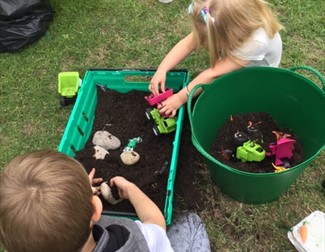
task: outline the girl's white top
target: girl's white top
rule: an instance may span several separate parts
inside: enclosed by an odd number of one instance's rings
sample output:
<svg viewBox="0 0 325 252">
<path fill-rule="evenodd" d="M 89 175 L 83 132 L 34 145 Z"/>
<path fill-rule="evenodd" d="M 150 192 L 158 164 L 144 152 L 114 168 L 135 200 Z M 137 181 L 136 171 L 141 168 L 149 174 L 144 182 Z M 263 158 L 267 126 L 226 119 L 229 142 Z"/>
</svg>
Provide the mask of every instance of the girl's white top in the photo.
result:
<svg viewBox="0 0 325 252">
<path fill-rule="evenodd" d="M 273 38 L 269 38 L 267 34 L 263 28 L 260 28 L 255 31 L 250 39 L 246 42 L 244 44 L 241 48 L 234 51 L 234 56 L 242 60 L 245 60 L 251 62 L 246 66 L 267 66 L 276 67 L 280 64 L 282 52 L 282 41 L 279 33 L 276 33 Z"/>
</svg>

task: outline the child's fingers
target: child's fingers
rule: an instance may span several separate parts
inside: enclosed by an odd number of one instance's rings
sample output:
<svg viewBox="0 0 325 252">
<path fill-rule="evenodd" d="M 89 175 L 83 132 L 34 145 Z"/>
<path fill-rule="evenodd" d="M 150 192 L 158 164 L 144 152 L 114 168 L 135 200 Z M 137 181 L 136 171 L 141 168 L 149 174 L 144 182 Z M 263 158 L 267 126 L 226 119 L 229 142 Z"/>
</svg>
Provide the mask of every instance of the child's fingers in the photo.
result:
<svg viewBox="0 0 325 252">
<path fill-rule="evenodd" d="M 159 81 L 158 83 L 151 82 L 149 86 L 149 90 L 155 95 L 159 95 L 160 91 L 158 90 L 161 90 L 161 92 L 165 92 L 165 83 L 163 81 Z"/>
<path fill-rule="evenodd" d="M 94 184 L 99 183 L 103 181 L 103 178 L 95 178 L 93 179 L 92 180 L 92 184 Z"/>
<path fill-rule="evenodd" d="M 158 95 L 159 93 L 159 87 L 161 91 L 161 92 L 165 92 L 165 85 L 164 81 L 160 81 L 158 85 L 156 85 L 156 90 Z"/>
<path fill-rule="evenodd" d="M 161 91 L 164 92 L 166 91 L 165 87 L 165 83 L 161 83 Z"/>
<path fill-rule="evenodd" d="M 101 194 L 100 187 L 93 187 L 92 185 L 91 189 L 92 187 L 93 195 L 100 195 Z"/>
<path fill-rule="evenodd" d="M 91 185 L 98 183 L 99 183 L 103 181 L 103 178 L 93 178 L 95 174 L 96 171 L 95 168 L 92 168 L 92 169 L 89 173 L 88 175 L 91 187 L 92 190 L 94 195 L 100 195 L 100 187 L 95 187 Z"/>
<path fill-rule="evenodd" d="M 155 94 L 153 95 L 158 95 L 159 94 L 159 90 L 158 85 L 156 85 L 153 87 L 153 91 L 151 91 Z"/>
<path fill-rule="evenodd" d="M 93 178 L 95 174 L 95 168 L 91 168 L 93 169 L 89 172 L 88 176 L 91 184 L 92 184 Z"/>
</svg>

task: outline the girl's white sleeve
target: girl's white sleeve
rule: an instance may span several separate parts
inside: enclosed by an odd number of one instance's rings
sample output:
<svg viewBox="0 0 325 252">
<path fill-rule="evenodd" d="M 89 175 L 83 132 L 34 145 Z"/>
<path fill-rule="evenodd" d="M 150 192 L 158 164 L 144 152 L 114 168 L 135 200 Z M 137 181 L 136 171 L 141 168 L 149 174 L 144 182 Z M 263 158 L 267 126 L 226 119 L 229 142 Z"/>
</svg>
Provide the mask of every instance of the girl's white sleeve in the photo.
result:
<svg viewBox="0 0 325 252">
<path fill-rule="evenodd" d="M 234 55 L 240 59 L 245 60 L 251 61 L 254 60 L 262 60 L 267 52 L 268 48 L 268 39 L 266 34 L 263 29 L 258 29 L 249 40 L 244 43 L 242 47 L 234 51 Z"/>
<path fill-rule="evenodd" d="M 243 46 L 233 52 L 233 55 L 239 59 L 248 61 L 250 62 L 249 66 L 272 66 L 277 67 L 280 63 L 281 58 L 282 54 L 282 41 L 279 33 L 276 33 L 273 38 L 269 38 L 263 28 L 259 28 L 253 35 L 249 40 L 245 42 Z"/>
<path fill-rule="evenodd" d="M 172 252 L 174 251 L 171 246 L 170 242 L 164 229 L 157 225 L 153 224 L 145 224 L 137 220 L 134 222 L 137 224 L 145 238 L 148 244 L 149 250 L 152 252 Z"/>
</svg>

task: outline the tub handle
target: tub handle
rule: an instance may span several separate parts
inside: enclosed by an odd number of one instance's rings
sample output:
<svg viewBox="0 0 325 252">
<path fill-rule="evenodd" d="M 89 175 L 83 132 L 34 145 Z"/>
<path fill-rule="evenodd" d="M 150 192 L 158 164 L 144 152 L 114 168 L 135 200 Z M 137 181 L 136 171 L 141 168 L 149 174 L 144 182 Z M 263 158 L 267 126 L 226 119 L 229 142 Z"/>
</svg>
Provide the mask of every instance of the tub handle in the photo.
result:
<svg viewBox="0 0 325 252">
<path fill-rule="evenodd" d="M 217 160 L 210 155 L 210 154 L 205 151 L 199 143 L 196 137 L 193 129 L 192 120 L 192 112 L 191 110 L 192 106 L 192 102 L 193 96 L 198 89 L 200 88 L 204 89 L 201 91 L 204 92 L 206 88 L 210 85 L 206 84 L 200 84 L 195 86 L 194 86 L 190 92 L 189 92 L 187 104 L 187 108 L 190 125 L 191 129 L 192 141 L 194 145 L 200 153 L 204 156 L 209 160 L 215 163 L 216 162 L 218 162 L 218 160 Z"/>
<path fill-rule="evenodd" d="M 322 89 L 325 93 L 325 79 L 322 75 L 321 73 L 314 69 L 308 66 L 298 66 L 294 67 L 288 69 L 292 71 L 302 70 L 306 70 L 316 75 L 319 79 L 322 85 Z"/>
</svg>

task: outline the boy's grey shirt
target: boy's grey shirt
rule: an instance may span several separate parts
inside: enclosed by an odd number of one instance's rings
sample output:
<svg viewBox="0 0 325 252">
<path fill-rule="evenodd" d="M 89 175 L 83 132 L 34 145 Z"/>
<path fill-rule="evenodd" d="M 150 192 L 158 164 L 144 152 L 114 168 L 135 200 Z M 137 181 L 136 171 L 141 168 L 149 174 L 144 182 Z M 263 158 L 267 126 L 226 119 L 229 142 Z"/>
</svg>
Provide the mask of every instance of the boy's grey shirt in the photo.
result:
<svg viewBox="0 0 325 252">
<path fill-rule="evenodd" d="M 105 227 L 113 224 L 120 225 L 126 228 L 130 233 L 129 237 L 127 241 L 123 246 L 115 252 L 127 252 L 131 251 L 138 252 L 150 252 L 147 242 L 144 236 L 138 226 L 133 220 L 125 218 L 118 218 L 106 216 L 102 216 L 100 220 L 96 224 L 103 228 L 103 233 L 98 241 L 96 246 L 93 252 L 103 252 L 109 239 L 109 234 Z"/>
</svg>

